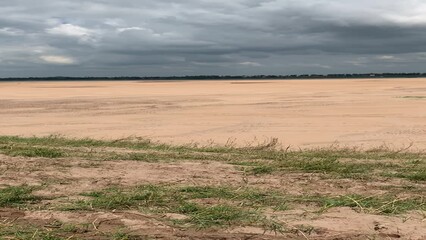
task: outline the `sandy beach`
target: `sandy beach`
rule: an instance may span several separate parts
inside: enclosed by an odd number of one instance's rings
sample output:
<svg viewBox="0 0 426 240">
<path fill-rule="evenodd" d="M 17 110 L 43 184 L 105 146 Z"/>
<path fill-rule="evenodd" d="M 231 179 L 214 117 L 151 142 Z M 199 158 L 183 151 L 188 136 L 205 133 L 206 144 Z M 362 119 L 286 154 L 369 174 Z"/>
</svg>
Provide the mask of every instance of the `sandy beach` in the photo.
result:
<svg viewBox="0 0 426 240">
<path fill-rule="evenodd" d="M 286 81 L 273 80 L 152 82 L 132 81 L 110 82 L 0 82 L 0 135 L 44 136 L 52 134 L 59 134 L 72 137 L 87 137 L 112 139 L 136 136 L 176 144 L 195 142 L 206 144 L 212 141 L 221 145 L 230 141 L 240 145 L 253 144 L 277 137 L 284 146 L 303 147 L 325 146 L 337 143 L 342 146 L 358 146 L 368 148 L 383 145 L 400 148 L 413 143 L 413 148 L 422 149 L 426 148 L 426 79 L 362 79 L 360 80 L 308 80 Z"/>
</svg>

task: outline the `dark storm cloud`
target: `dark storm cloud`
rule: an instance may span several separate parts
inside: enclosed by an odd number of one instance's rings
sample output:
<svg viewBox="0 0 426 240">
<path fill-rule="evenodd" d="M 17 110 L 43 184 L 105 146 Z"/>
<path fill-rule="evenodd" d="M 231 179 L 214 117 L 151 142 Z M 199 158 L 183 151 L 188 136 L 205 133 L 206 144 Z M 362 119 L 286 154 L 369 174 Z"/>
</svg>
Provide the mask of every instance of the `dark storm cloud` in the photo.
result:
<svg viewBox="0 0 426 240">
<path fill-rule="evenodd" d="M 220 0 L 216 1 L 196 0 L 149 0 L 145 1 L 123 0 L 97 0 L 93 1 L 71 0 L 54 1 L 40 0 L 35 3 L 29 0 L 3 0 L 0 6 L 0 76 L 105 75 L 180 75 L 203 74 L 283 74 L 308 73 L 377 72 L 424 71 L 426 44 L 426 2 L 419 0 L 376 1 L 358 0 L 309 0 L 305 1 L 287 0 Z"/>
</svg>

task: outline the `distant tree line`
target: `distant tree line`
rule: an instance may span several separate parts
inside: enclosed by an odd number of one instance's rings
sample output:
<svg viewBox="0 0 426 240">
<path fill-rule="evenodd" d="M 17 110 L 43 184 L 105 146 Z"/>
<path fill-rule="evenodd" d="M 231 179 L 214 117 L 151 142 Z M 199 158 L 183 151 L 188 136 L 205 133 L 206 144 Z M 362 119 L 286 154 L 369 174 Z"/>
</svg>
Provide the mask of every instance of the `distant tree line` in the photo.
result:
<svg viewBox="0 0 426 240">
<path fill-rule="evenodd" d="M 67 77 L 63 76 L 45 77 L 12 78 L 14 77 L 6 78 L 0 78 L 0 81 L 70 81 L 85 80 L 100 81 L 137 80 L 223 80 L 230 79 L 234 80 L 253 79 L 351 79 L 374 78 L 419 78 L 423 77 L 426 78 L 426 73 L 365 73 L 361 74 L 312 74 L 290 75 L 201 75 L 181 76 L 153 77 L 124 76 L 116 77 Z"/>
</svg>

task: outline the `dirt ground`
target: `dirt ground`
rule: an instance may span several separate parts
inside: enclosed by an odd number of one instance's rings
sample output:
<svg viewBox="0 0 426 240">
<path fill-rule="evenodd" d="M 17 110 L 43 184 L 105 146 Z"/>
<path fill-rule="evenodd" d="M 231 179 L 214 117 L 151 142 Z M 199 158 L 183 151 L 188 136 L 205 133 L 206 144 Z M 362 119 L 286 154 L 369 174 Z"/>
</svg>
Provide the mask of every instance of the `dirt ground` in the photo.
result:
<svg viewBox="0 0 426 240">
<path fill-rule="evenodd" d="M 272 80 L 155 82 L 128 81 L 116 82 L 0 82 L 0 135 L 38 135 L 61 134 L 74 137 L 117 138 L 132 136 L 140 136 L 169 143 L 208 142 L 212 141 L 223 144 L 229 141 L 242 145 L 260 142 L 272 137 L 279 138 L 283 145 L 290 145 L 294 147 L 306 147 L 330 145 L 337 142 L 342 145 L 369 147 L 383 145 L 394 147 L 406 146 L 413 142 L 413 149 L 424 149 L 426 145 L 426 79 L 363 79 L 359 80 L 309 80 L 287 81 Z"/>
<path fill-rule="evenodd" d="M 385 193 L 388 187 L 403 187 L 410 183 L 405 180 L 391 180 L 373 181 L 341 179 L 325 179 L 315 174 L 302 173 L 249 176 L 234 166 L 218 162 L 207 162 L 152 163 L 129 161 L 110 161 L 93 163 L 91 160 L 77 159 L 52 159 L 12 157 L 0 155 L 0 180 L 2 185 L 15 186 L 26 184 L 37 186 L 44 184 L 48 186 L 34 193 L 38 196 L 42 196 L 46 199 L 38 207 L 30 209 L 20 208 L 0 208 L 0 226 L 25 225 L 39 226 L 46 229 L 55 228 L 54 224 L 58 222 L 70 224 L 90 224 L 89 228 L 82 232 L 75 232 L 69 239 L 110 239 L 99 237 L 99 232 L 116 231 L 125 227 L 135 236 L 148 236 L 154 239 L 350 239 L 426 239 L 426 220 L 424 212 L 416 211 L 394 216 L 378 215 L 360 211 L 354 208 L 340 207 L 333 208 L 323 213 L 318 213 L 316 208 L 306 205 L 288 211 L 271 211 L 270 215 L 290 228 L 294 227 L 293 231 L 279 234 L 255 227 L 234 227 L 217 230 L 182 229 L 165 224 L 164 218 L 180 218 L 185 216 L 177 214 L 159 216 L 132 210 L 116 211 L 58 211 L 54 206 L 61 203 L 85 198 L 79 193 L 99 190 L 112 186 L 132 187 L 141 184 L 148 184 L 210 186 L 240 186 L 248 184 L 252 187 L 277 191 L 299 195 L 308 194 L 358 194 L 375 195 Z M 313 229 L 309 233 L 299 230 L 300 226 L 308 226 Z M 424 193 L 424 183 L 419 183 L 415 186 Z"/>
</svg>

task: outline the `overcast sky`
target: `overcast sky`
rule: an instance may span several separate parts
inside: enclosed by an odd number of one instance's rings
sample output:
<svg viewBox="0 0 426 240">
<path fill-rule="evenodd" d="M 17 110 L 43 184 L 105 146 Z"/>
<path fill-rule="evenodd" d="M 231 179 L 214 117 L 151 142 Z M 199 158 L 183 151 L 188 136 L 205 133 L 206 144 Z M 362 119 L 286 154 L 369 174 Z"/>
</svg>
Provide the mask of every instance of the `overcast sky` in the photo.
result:
<svg viewBox="0 0 426 240">
<path fill-rule="evenodd" d="M 76 0 L 1 0 L 0 5 L 0 77 L 49 76 L 151 76 L 217 74 L 273 74 L 389 72 L 426 72 L 426 0 L 214 0 L 94 0 L 90 1 Z"/>
</svg>

